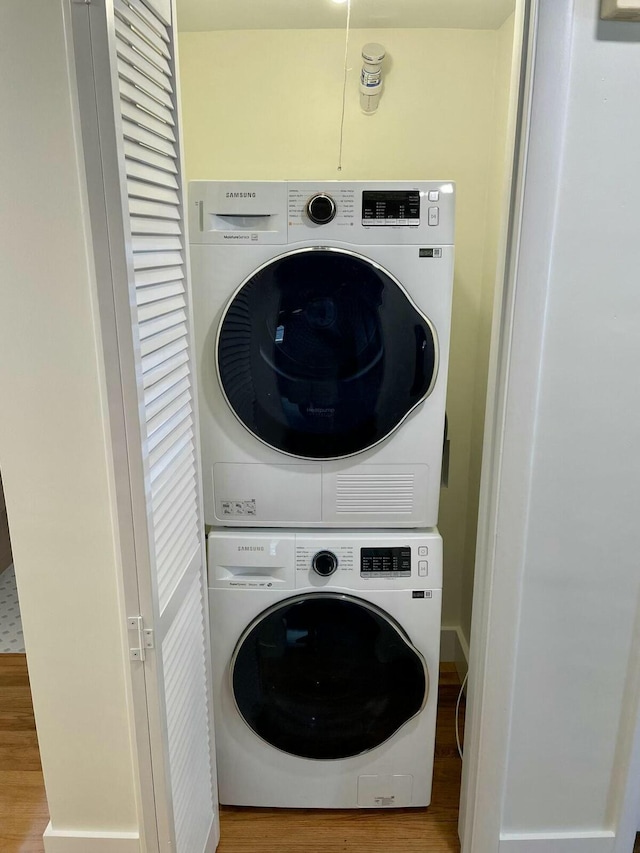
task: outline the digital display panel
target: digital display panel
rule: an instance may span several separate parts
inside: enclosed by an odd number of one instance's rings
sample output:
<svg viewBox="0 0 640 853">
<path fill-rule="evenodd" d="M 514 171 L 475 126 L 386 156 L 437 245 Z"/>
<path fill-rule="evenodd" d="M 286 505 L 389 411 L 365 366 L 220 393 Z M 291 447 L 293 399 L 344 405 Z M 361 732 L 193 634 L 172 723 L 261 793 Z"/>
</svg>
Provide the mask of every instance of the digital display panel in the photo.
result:
<svg viewBox="0 0 640 853">
<path fill-rule="evenodd" d="M 378 548 L 360 548 L 360 574 L 367 577 L 383 577 L 387 576 L 400 577 L 411 577 L 411 550 L 410 546 L 402 546 L 398 547 Z"/>
<path fill-rule="evenodd" d="M 362 191 L 362 225 L 407 226 L 416 226 L 420 224 L 420 194 L 418 190 L 411 190 L 407 191 Z"/>
</svg>

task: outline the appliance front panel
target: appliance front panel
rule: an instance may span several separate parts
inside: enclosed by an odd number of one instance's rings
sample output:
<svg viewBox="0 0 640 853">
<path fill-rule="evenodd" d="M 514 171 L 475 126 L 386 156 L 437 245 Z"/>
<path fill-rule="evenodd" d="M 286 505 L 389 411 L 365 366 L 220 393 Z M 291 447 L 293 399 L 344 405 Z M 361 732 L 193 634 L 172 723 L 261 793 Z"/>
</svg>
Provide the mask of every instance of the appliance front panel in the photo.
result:
<svg viewBox="0 0 640 853">
<path fill-rule="evenodd" d="M 260 241 L 207 241 L 192 246 L 192 259 L 195 336 L 199 373 L 202 456 L 205 470 L 205 518 L 208 524 L 241 527 L 256 525 L 362 527 L 417 527 L 437 524 L 448 360 L 454 247 L 444 241 L 453 238 L 453 205 L 444 230 L 413 231 L 416 242 L 405 241 L 404 226 L 379 225 L 342 227 L 339 215 L 327 226 L 291 228 L 278 246 Z M 430 394 L 404 417 L 396 412 L 397 427 L 376 444 L 374 434 L 362 444 L 365 449 L 335 459 L 326 457 L 350 448 L 342 439 L 356 440 L 358 431 L 373 425 L 373 433 L 382 435 L 369 402 L 361 407 L 350 393 L 347 367 L 354 365 L 346 341 L 337 363 L 331 366 L 324 358 L 308 358 L 306 368 L 291 373 L 274 360 L 285 338 L 296 326 L 276 322 L 267 338 L 273 354 L 262 362 L 271 373 L 272 394 L 266 397 L 261 416 L 272 426 L 274 417 L 286 431 L 292 417 L 314 421 L 294 436 L 294 447 L 275 449 L 258 436 L 258 425 L 245 425 L 225 398 L 217 367 L 217 336 L 227 308 L 242 283 L 277 257 L 301 249 L 320 251 L 329 246 L 364 256 L 374 270 L 379 265 L 399 287 L 411 308 L 428 321 L 437 345 L 438 362 Z M 388 334 L 405 347 L 413 346 L 413 363 L 409 370 L 390 356 L 382 378 L 376 345 L 376 325 L 363 316 L 358 322 L 365 333 L 361 369 L 353 369 L 355 384 L 369 392 L 385 383 L 390 392 L 384 409 L 392 417 L 395 376 L 405 383 L 404 398 L 407 402 L 416 377 L 418 340 L 410 322 L 410 334 Z M 334 304 L 307 302 L 320 341 L 335 319 Z M 409 183 L 376 182 L 369 184 L 340 184 L 341 191 L 350 188 L 361 192 L 412 191 Z M 219 209 L 239 228 L 245 205 L 242 197 L 225 198 Z M 321 430 L 334 417 L 342 418 L 342 433 L 330 449 Z M 322 377 L 299 375 L 315 369 L 336 371 L 339 379 L 332 384 Z M 400 201 L 392 196 L 378 208 L 385 220 Z M 264 182 L 278 208 L 284 198 L 274 183 Z M 256 194 L 251 215 L 261 216 L 259 197 L 268 208 L 267 196 Z M 299 185 L 310 193 L 327 189 L 326 183 Z M 318 459 L 305 458 L 306 444 L 315 442 Z M 373 477 L 357 480 L 361 466 L 368 466 Z M 227 190 L 231 193 L 249 192 L 241 182 Z M 208 181 L 204 190 L 194 185 L 194 198 L 210 190 Z M 236 368 L 234 351 L 227 365 L 231 374 Z M 429 247 L 428 234 L 436 236 L 441 244 Z M 379 236 L 369 243 L 363 237 L 364 232 Z M 258 419 L 250 406 L 246 420 Z M 420 192 L 436 192 L 425 183 Z M 342 312 L 353 323 L 348 311 Z"/>
<path fill-rule="evenodd" d="M 252 806 L 334 808 L 426 806 L 430 801 L 437 702 L 437 689 L 430 690 L 424 707 L 382 744 L 359 755 L 336 759 L 306 758 L 290 754 L 271 745 L 248 726 L 238 710 L 232 689 L 231 662 L 236 646 L 246 627 L 267 608 L 292 594 L 268 590 L 211 590 L 211 613 L 217 753 L 221 803 Z M 394 591 L 373 591 L 365 597 L 399 623 L 423 658 L 433 684 L 437 683 L 439 652 L 441 591 L 434 590 L 429 598 L 413 598 L 410 590 Z M 390 775 L 411 776 L 414 783 L 408 787 L 385 789 Z M 380 777 L 366 780 L 361 786 L 362 777 Z"/>
</svg>

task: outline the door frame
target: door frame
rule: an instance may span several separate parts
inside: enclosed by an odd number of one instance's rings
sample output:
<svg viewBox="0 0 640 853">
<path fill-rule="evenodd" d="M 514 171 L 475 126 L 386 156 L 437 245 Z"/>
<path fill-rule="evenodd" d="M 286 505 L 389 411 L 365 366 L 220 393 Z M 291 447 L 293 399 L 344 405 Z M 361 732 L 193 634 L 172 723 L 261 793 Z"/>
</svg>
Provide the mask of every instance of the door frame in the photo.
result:
<svg viewBox="0 0 640 853">
<path fill-rule="evenodd" d="M 469 678 L 459 825 L 463 853 L 497 851 L 500 845 L 502 811 L 507 779 L 507 764 L 526 544 L 541 363 L 553 241 L 569 101 L 574 17 L 574 0 L 517 0 L 525 35 L 520 82 L 509 219 L 504 244 L 505 269 L 498 281 L 495 300 L 484 441 L 470 649 Z M 611 853 L 630 853 L 638 824 L 640 791 L 640 655 L 630 661 L 620 731 L 614 763 L 621 771 L 612 777 L 608 807 L 609 829 L 601 835 L 611 842 Z M 640 611 L 633 630 L 636 648 L 640 645 Z"/>
</svg>

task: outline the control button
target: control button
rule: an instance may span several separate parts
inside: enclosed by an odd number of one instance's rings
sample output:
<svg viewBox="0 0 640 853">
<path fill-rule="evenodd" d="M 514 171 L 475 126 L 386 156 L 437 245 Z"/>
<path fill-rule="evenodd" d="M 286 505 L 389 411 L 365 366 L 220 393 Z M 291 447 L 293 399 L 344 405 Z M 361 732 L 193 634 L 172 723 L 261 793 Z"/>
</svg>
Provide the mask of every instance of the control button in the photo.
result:
<svg viewBox="0 0 640 853">
<path fill-rule="evenodd" d="M 438 201 L 439 199 L 439 191 L 429 191 L 428 196 L 429 201 Z"/>
<path fill-rule="evenodd" d="M 409 220 L 405 219 L 398 219 L 397 222 L 398 225 L 407 225 L 409 224 Z"/>
<path fill-rule="evenodd" d="M 319 576 L 327 577 L 334 573 L 338 566 L 338 559 L 335 554 L 329 551 L 320 551 L 313 556 L 312 563 L 312 568 Z"/>
<path fill-rule="evenodd" d="M 428 547 L 426 546 L 419 546 L 418 551 L 418 555 L 420 556 L 424 556 L 428 555 Z"/>
<path fill-rule="evenodd" d="M 425 559 L 418 562 L 418 575 L 421 577 L 426 577 L 428 574 L 428 563 Z"/>
<path fill-rule="evenodd" d="M 324 193 L 318 193 L 310 198 L 306 206 L 306 211 L 308 216 L 311 221 L 317 224 L 325 224 L 333 220 L 336 214 L 336 206 L 334 200 L 328 195 Z"/>
<path fill-rule="evenodd" d="M 429 226 L 437 226 L 439 223 L 439 207 L 429 207 L 428 212 L 428 222 Z"/>
</svg>

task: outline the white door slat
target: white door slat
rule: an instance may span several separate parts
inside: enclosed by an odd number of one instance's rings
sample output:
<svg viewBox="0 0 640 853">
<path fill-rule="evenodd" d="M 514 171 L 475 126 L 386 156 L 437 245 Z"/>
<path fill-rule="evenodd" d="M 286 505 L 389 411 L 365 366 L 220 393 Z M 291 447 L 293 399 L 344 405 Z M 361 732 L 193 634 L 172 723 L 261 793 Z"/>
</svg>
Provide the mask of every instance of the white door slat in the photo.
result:
<svg viewBox="0 0 640 853">
<path fill-rule="evenodd" d="M 164 456 L 159 459 L 157 463 L 149 467 L 149 477 L 152 489 L 152 495 L 155 482 L 164 476 L 169 476 L 167 473 L 172 467 L 175 461 L 182 457 L 183 452 L 188 451 L 194 453 L 191 437 L 187 434 L 181 441 L 176 443 Z"/>
<path fill-rule="evenodd" d="M 142 270 L 135 272 L 135 284 L 136 288 L 145 287 L 150 285 L 166 283 L 184 279 L 184 268 L 181 266 L 166 268 Z"/>
<path fill-rule="evenodd" d="M 192 520 L 184 531 L 180 531 L 180 534 L 173 543 L 162 552 L 157 561 L 158 589 L 168 591 L 177 584 L 182 574 L 181 567 L 188 565 L 189 559 L 198 545 L 198 535 L 197 524 Z M 166 600 L 161 597 L 161 609 L 164 609 L 164 604 Z"/>
<path fill-rule="evenodd" d="M 188 422 L 189 426 L 193 423 L 191 403 L 183 407 L 152 433 L 147 432 L 147 446 L 150 452 L 155 450 L 161 442 L 176 430 L 183 424 Z"/>
<path fill-rule="evenodd" d="M 171 68 L 165 57 L 151 46 L 151 45 L 129 26 L 120 17 L 115 17 L 115 28 L 117 37 L 129 46 L 139 54 L 148 62 L 155 66 L 160 72 L 171 77 Z"/>
<path fill-rule="evenodd" d="M 181 352 L 175 357 L 160 365 L 155 369 L 146 373 L 143 377 L 143 387 L 146 389 L 158 382 L 174 370 L 182 365 L 189 363 L 189 354 L 186 352 Z"/>
<path fill-rule="evenodd" d="M 141 323 L 139 329 L 139 334 L 141 341 L 160 333 L 181 323 L 186 321 L 186 313 L 184 308 L 174 312 L 170 312 L 164 315 L 150 319 Z"/>
<path fill-rule="evenodd" d="M 134 255 L 134 267 L 136 270 L 149 268 L 173 266 L 182 261 L 182 252 L 168 251 L 166 252 L 139 252 Z"/>
<path fill-rule="evenodd" d="M 122 99 L 125 99 L 137 106 L 144 109 L 158 119 L 173 127 L 175 123 L 171 110 L 166 107 L 134 85 L 125 79 L 120 78 L 119 83 L 119 90 Z"/>
<path fill-rule="evenodd" d="M 190 493 L 197 489 L 196 476 L 193 466 L 184 463 L 180 468 L 180 473 L 176 472 L 172 480 L 170 489 L 164 491 L 164 500 L 153 503 L 153 510 L 154 524 L 158 525 L 165 521 L 167 516 L 171 516 L 175 511 L 175 505 L 189 498 Z"/>
<path fill-rule="evenodd" d="M 197 495 L 197 481 L 195 469 L 192 465 L 185 469 L 180 465 L 172 479 L 171 485 L 164 488 L 162 501 L 154 502 L 154 520 L 158 530 L 172 519 L 175 515 L 175 508 L 177 504 L 181 505 Z"/>
<path fill-rule="evenodd" d="M 144 357 L 155 351 L 180 338 L 187 336 L 188 332 L 186 325 L 182 325 L 174 326 L 156 335 L 150 336 L 140 342 L 140 354 Z"/>
<path fill-rule="evenodd" d="M 146 111 L 141 109 L 125 99 L 121 99 L 121 109 L 122 115 L 130 121 L 167 140 L 175 142 L 176 140 L 175 134 L 170 125 L 159 120 Z"/>
<path fill-rule="evenodd" d="M 181 281 L 176 281 L 136 289 L 136 297 L 138 305 L 144 304 L 169 297 L 179 295 L 185 292 L 184 283 Z"/>
<path fill-rule="evenodd" d="M 141 358 L 141 363 L 143 374 L 147 373 L 181 352 L 186 350 L 188 346 L 187 340 L 183 338 L 174 342 L 147 356 Z"/>
<path fill-rule="evenodd" d="M 180 385 L 183 381 L 191 385 L 189 367 L 183 365 L 178 368 L 161 382 L 146 390 L 144 396 L 144 403 L 147 413 L 153 414 L 153 407 L 157 405 L 159 410 L 163 405 L 162 401 L 165 395 L 171 393 L 173 389 Z M 180 393 L 179 389 L 176 393 Z"/>
<path fill-rule="evenodd" d="M 174 499 L 175 493 L 185 488 L 187 483 L 195 484 L 197 493 L 197 476 L 192 457 L 182 455 L 177 457 L 172 467 L 172 472 L 170 478 L 166 479 L 164 485 L 155 492 L 152 499 L 153 505 L 154 519 L 161 520 L 169 513 L 173 512 L 175 508 Z"/>
<path fill-rule="evenodd" d="M 131 231 L 133 235 L 140 234 L 157 234 L 180 235 L 181 229 L 178 222 L 144 218 L 132 216 L 130 220 Z"/>
<path fill-rule="evenodd" d="M 178 189 L 178 184 L 175 176 L 167 172 L 159 170 L 140 162 L 128 158 L 125 160 L 127 177 L 134 179 L 143 181 L 172 189 Z"/>
<path fill-rule="evenodd" d="M 179 509 L 167 516 L 160 522 L 154 518 L 154 531 L 158 556 L 161 563 L 166 551 L 170 550 L 181 539 L 183 544 L 194 528 L 192 524 L 194 520 L 196 507 L 196 495 L 194 489 L 186 499 L 178 500 L 178 493 L 174 494 L 175 504 Z"/>
<path fill-rule="evenodd" d="M 149 462 L 150 468 L 154 468 L 155 464 L 162 460 L 165 454 L 170 455 L 171 451 L 179 445 L 182 446 L 181 442 L 186 441 L 191 441 L 193 438 L 192 418 L 187 418 L 184 422 L 161 442 L 154 450 L 149 453 Z"/>
<path fill-rule="evenodd" d="M 204 656 L 199 650 L 205 644 L 203 609 L 205 605 L 202 590 L 195 582 L 184 602 L 184 610 L 175 621 L 177 635 L 177 625 L 184 625 L 183 632 L 189 632 L 190 642 L 179 649 L 173 633 L 167 634 L 165 652 L 169 676 L 167 682 L 173 682 L 176 674 L 182 672 L 190 672 L 190 680 L 167 706 L 167 723 L 171 772 L 176 778 L 174 809 L 176 825 L 176 845 L 179 853 L 204 850 L 207 840 L 205 821 L 195 815 L 209 815 L 211 808 L 210 802 L 212 798 L 211 781 L 206 782 L 207 774 L 211 773 L 207 756 L 208 749 L 201 747 L 210 732 L 206 709 L 206 687 L 207 681 Z M 179 775 L 176 768 L 179 762 L 190 767 Z M 194 712 L 193 708 L 202 709 L 202 716 Z"/>
<path fill-rule="evenodd" d="M 164 556 L 164 552 L 170 550 L 171 540 L 182 532 L 180 528 L 185 526 L 184 522 L 190 524 L 197 513 L 197 504 L 196 500 L 197 486 L 194 471 L 189 476 L 185 477 L 178 489 L 177 484 L 171 494 L 171 498 L 164 503 L 163 512 L 154 512 L 154 518 L 155 522 L 154 527 L 158 543 L 157 550 L 160 559 Z M 175 511 L 175 506 L 184 507 L 186 517 L 181 518 Z"/>
<path fill-rule="evenodd" d="M 177 483 L 185 476 L 197 477 L 193 452 L 184 451 L 177 455 L 171 464 L 161 475 L 153 485 L 152 504 L 155 519 L 155 513 L 164 514 L 167 508 L 173 507 L 173 494 Z"/>
<path fill-rule="evenodd" d="M 176 454 L 174 458 L 162 469 L 158 468 L 155 473 L 157 473 L 151 484 L 152 499 L 154 510 L 161 505 L 170 493 L 176 479 L 182 475 L 185 465 L 192 465 L 195 472 L 195 457 L 193 448 L 188 446 L 180 453 Z"/>
<path fill-rule="evenodd" d="M 174 145 L 166 140 L 147 130 L 123 118 L 122 125 L 124 136 L 128 139 L 145 145 L 166 155 L 173 157 L 177 157 L 177 153 Z"/>
<path fill-rule="evenodd" d="M 145 404 L 145 415 L 148 420 L 154 417 L 166 407 L 187 392 L 191 393 L 191 382 L 189 377 L 185 377 L 170 387 L 163 393 L 159 395 L 150 402 Z"/>
<path fill-rule="evenodd" d="M 176 175 L 178 171 L 176 161 L 172 158 L 135 141 L 129 140 L 124 140 L 124 153 L 127 158 L 144 164 L 149 165 L 166 172 Z"/>
<path fill-rule="evenodd" d="M 173 109 L 173 104 L 171 96 L 165 89 L 149 78 L 132 65 L 125 58 L 119 58 L 117 64 L 118 72 L 120 79 L 124 79 L 131 84 L 136 86 L 155 100 L 159 102 L 169 109 Z"/>
<path fill-rule="evenodd" d="M 135 253 L 141 252 L 162 251 L 182 251 L 182 242 L 180 238 L 168 235 L 135 235 L 132 240 L 132 248 Z"/>
<path fill-rule="evenodd" d="M 116 38 L 116 49 L 117 53 L 120 58 L 152 81 L 159 87 L 169 93 L 173 93 L 173 88 L 169 77 L 164 73 L 154 64 L 148 60 L 120 38 Z"/>
<path fill-rule="evenodd" d="M 164 252 L 139 252 L 135 253 L 133 258 L 135 271 L 142 271 L 150 269 L 165 269 L 173 267 L 175 264 L 182 260 L 182 253 L 171 250 Z"/>
<path fill-rule="evenodd" d="M 185 296 L 178 296 L 141 306 L 138 310 L 138 315 L 141 321 L 157 318 L 164 315 L 171 314 L 175 311 L 186 307 Z"/>
<path fill-rule="evenodd" d="M 171 5 L 170 0 L 144 0 L 145 5 L 168 27 L 171 26 Z"/>
<path fill-rule="evenodd" d="M 180 212 L 176 205 L 155 202 L 131 197 L 129 201 L 129 210 L 131 214 L 147 217 L 152 217 L 175 220 L 180 220 Z"/>
<path fill-rule="evenodd" d="M 161 408 L 155 415 L 150 415 L 149 410 L 146 411 L 147 423 L 147 435 L 151 435 L 178 412 L 184 406 L 188 405 L 191 400 L 191 391 L 188 389 L 175 397 L 166 405 Z"/>
<path fill-rule="evenodd" d="M 170 42 L 170 37 L 167 31 L 165 24 L 159 19 L 157 15 L 153 14 L 141 0 L 127 0 L 128 5 L 153 29 L 157 32 L 160 37 L 166 42 Z"/>
<path fill-rule="evenodd" d="M 121 20 L 129 26 L 134 28 L 154 50 L 161 54 L 167 59 L 171 58 L 166 42 L 151 25 L 134 12 L 131 7 L 121 0 L 114 0 L 114 12 Z"/>
<path fill-rule="evenodd" d="M 172 204 L 178 206 L 179 202 L 178 192 L 166 188 L 154 187 L 148 184 L 131 179 L 127 181 L 128 194 L 133 198 L 140 198 L 153 201 L 157 201 L 166 204 Z M 169 217 L 173 219 L 178 217 Z M 179 218 L 179 210 L 177 214 Z"/>
</svg>

